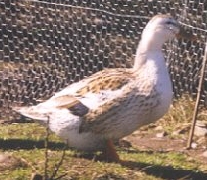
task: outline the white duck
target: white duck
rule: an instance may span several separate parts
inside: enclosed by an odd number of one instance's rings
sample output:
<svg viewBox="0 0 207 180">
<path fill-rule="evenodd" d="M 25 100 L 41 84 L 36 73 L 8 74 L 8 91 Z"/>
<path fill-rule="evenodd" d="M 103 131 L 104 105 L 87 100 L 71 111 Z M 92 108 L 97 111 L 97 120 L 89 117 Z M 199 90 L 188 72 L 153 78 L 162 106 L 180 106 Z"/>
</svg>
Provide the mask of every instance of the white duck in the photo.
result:
<svg viewBox="0 0 207 180">
<path fill-rule="evenodd" d="M 27 107 L 14 107 L 14 110 L 22 115 L 46 123 L 49 118 L 49 128 L 63 139 L 67 141 L 69 146 L 81 150 L 87 151 L 102 150 L 108 160 L 118 162 L 119 158 L 113 146 L 113 141 L 125 137 L 133 132 L 143 125 L 154 122 L 163 116 L 168 110 L 173 96 L 171 82 L 165 62 L 164 56 L 162 52 L 162 47 L 165 42 L 173 38 L 177 35 L 185 36 L 190 39 L 192 35 L 186 35 L 180 29 L 179 23 L 172 17 L 168 15 L 157 15 L 149 21 L 142 34 L 141 40 L 137 49 L 134 67 L 130 69 L 123 68 L 111 69 L 106 69 L 67 87 L 46 101 L 35 106 Z"/>
</svg>

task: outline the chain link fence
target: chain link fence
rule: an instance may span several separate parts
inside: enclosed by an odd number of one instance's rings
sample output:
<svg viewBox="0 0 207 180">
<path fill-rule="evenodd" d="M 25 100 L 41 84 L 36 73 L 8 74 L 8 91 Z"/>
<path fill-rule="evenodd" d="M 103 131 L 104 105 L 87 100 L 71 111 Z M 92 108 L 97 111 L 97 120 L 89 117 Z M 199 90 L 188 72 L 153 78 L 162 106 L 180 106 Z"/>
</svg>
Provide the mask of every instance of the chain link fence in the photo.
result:
<svg viewBox="0 0 207 180">
<path fill-rule="evenodd" d="M 12 116 L 11 111 L 11 107 L 15 105 L 29 105 L 36 104 L 41 100 L 47 99 L 55 93 L 68 85 L 94 73 L 104 68 L 126 67 L 127 68 L 132 66 L 135 53 L 140 37 L 142 31 L 151 16 L 161 13 L 174 15 L 186 28 L 190 30 L 200 38 L 197 42 L 192 42 L 181 40 L 175 40 L 166 44 L 164 48 L 166 52 L 166 59 L 172 79 L 175 97 L 178 98 L 187 93 L 191 96 L 195 97 L 197 90 L 205 46 L 207 31 L 207 2 L 203 0 L 194 1 L 192 0 L 168 0 L 164 1 L 146 0 L 117 0 L 113 1 L 99 0 L 84 1 L 60 0 L 46 0 L 42 1 L 34 0 L 1 0 L 0 3 L 0 101 L 0 119 L 9 118 Z M 202 91 L 201 100 L 202 104 L 206 105 L 207 83 L 207 77 L 205 77 Z"/>
</svg>

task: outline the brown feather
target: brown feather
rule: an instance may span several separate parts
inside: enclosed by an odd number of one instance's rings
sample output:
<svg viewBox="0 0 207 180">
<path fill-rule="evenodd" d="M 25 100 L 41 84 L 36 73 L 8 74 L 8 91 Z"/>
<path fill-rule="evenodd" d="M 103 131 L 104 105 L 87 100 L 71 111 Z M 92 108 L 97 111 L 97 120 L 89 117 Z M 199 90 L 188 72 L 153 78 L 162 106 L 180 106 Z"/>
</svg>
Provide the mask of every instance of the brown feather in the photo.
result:
<svg viewBox="0 0 207 180">
<path fill-rule="evenodd" d="M 115 90 L 119 89 L 126 84 L 133 78 L 133 74 L 131 70 L 131 69 L 121 69 L 116 68 L 118 69 L 106 69 L 97 73 L 90 77 L 91 81 L 89 81 L 87 85 L 84 87 L 78 90 L 77 93 L 79 95 L 83 95 L 87 93 L 87 92 L 98 93 L 102 90 Z"/>
</svg>

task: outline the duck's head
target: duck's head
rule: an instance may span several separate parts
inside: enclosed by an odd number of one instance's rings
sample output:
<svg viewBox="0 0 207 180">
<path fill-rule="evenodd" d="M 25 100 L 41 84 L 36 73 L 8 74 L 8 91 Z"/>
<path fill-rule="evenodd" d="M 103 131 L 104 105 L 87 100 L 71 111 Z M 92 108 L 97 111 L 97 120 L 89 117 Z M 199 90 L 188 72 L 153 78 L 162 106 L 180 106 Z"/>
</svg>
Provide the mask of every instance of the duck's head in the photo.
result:
<svg viewBox="0 0 207 180">
<path fill-rule="evenodd" d="M 187 32 L 179 23 L 176 19 L 169 15 L 156 15 L 148 22 L 142 33 L 142 35 L 141 40 L 137 49 L 135 60 L 134 68 L 136 69 L 140 67 L 145 61 L 146 63 L 146 57 L 145 59 L 146 54 L 152 52 L 156 55 L 158 55 L 154 53 L 155 51 L 160 52 L 162 51 L 162 47 L 165 42 L 171 39 L 176 37 L 179 38 L 184 38 L 190 40 L 194 40 L 198 39 L 190 32 Z"/>
<path fill-rule="evenodd" d="M 186 38 L 191 40 L 195 37 L 193 35 L 188 32 L 185 31 L 176 19 L 169 15 L 156 15 L 150 20 L 144 29 L 142 35 L 142 41 L 147 43 L 146 44 L 146 45 L 152 48 L 161 48 L 164 43 L 169 40 L 175 37 L 182 38 Z"/>
</svg>

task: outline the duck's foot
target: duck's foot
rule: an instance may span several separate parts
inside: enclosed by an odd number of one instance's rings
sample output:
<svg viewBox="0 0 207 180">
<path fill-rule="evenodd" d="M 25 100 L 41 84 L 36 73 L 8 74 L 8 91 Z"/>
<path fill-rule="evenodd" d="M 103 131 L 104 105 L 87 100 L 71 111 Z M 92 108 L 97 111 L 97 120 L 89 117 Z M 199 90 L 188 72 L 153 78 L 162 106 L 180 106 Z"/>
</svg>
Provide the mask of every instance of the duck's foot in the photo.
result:
<svg viewBox="0 0 207 180">
<path fill-rule="evenodd" d="M 112 140 L 107 140 L 106 145 L 106 147 L 103 151 L 101 155 L 102 158 L 100 159 L 106 160 L 104 161 L 111 162 L 120 163 L 121 161 L 118 154 L 117 153 Z"/>
</svg>

